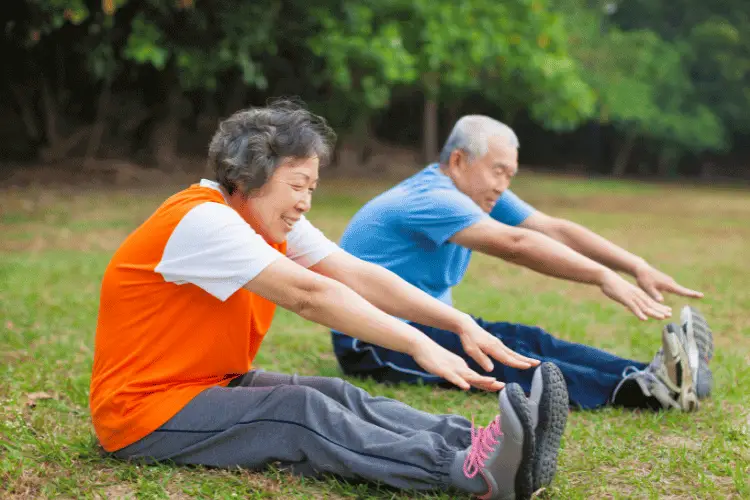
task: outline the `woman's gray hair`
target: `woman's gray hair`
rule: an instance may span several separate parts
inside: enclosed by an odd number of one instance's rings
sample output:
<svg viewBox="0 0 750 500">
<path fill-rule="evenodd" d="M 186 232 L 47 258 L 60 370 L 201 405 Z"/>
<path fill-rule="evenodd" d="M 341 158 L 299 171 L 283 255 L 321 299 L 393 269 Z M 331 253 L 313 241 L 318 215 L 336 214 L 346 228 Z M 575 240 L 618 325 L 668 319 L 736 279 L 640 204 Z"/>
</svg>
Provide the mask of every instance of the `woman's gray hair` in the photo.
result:
<svg viewBox="0 0 750 500">
<path fill-rule="evenodd" d="M 287 100 L 278 100 L 265 107 L 252 108 L 240 111 L 220 123 L 209 145 L 208 164 L 215 174 L 216 181 L 231 194 L 239 188 L 247 195 L 259 188 L 269 179 L 278 166 L 288 159 L 318 158 L 322 167 L 330 161 L 336 135 L 325 119 L 308 111 L 299 103 Z"/>
<path fill-rule="evenodd" d="M 469 161 L 473 161 L 485 155 L 488 150 L 488 137 L 498 136 L 505 140 L 510 147 L 519 148 L 519 141 L 517 135 L 510 127 L 499 121 L 484 115 L 467 115 L 462 117 L 456 122 L 441 152 L 439 160 L 441 164 L 447 165 L 452 152 L 457 149 L 465 151 L 469 156 Z"/>
</svg>

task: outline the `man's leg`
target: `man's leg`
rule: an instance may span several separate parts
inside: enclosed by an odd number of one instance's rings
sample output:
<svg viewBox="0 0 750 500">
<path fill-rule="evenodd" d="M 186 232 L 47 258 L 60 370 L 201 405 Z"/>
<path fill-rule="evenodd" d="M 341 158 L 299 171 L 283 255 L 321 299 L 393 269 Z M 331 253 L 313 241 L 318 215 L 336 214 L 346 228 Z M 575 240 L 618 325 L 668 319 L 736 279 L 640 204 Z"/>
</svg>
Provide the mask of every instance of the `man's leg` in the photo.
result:
<svg viewBox="0 0 750 500">
<path fill-rule="evenodd" d="M 592 347 L 555 338 L 540 328 L 501 322 L 487 322 L 475 317 L 478 324 L 500 339 L 510 348 L 523 355 L 558 365 L 565 377 L 571 402 L 575 406 L 585 409 L 595 408 L 609 403 L 613 390 L 623 378 L 623 372 L 629 365 L 638 371 L 646 367 L 645 363 L 625 359 Z M 402 382 L 447 383 L 443 379 L 425 372 L 410 356 L 373 345 L 355 342 L 353 349 L 338 357 L 344 373 L 371 377 L 383 382 Z M 413 324 L 443 347 L 463 357 L 472 369 L 484 374 L 483 369 L 465 353 L 458 337 L 455 333 L 417 324 Z M 501 381 L 508 383 L 514 382 L 519 384 L 526 393 L 530 392 L 533 370 L 522 370 L 511 368 L 496 362 L 492 375 Z"/>
<path fill-rule="evenodd" d="M 339 403 L 365 421 L 401 435 L 409 435 L 417 431 L 430 431 L 441 435 L 451 447 L 463 450 L 471 445 L 471 421 L 459 415 L 435 415 L 415 409 L 399 401 L 384 397 L 376 397 L 340 378 L 313 376 L 290 375 L 259 370 L 254 370 L 232 381 L 231 386 L 256 387 L 266 387 L 280 385 L 291 385 L 311 387 Z"/>
<path fill-rule="evenodd" d="M 467 479 L 454 473 L 461 470 L 463 455 L 447 444 L 441 435 L 428 431 L 415 431 L 407 435 L 399 434 L 365 421 L 339 403 L 312 387 L 293 385 L 278 385 L 262 387 L 214 387 L 202 392 L 174 417 L 161 427 L 136 443 L 114 453 L 116 457 L 123 459 L 143 459 L 147 461 L 169 461 L 179 464 L 200 464 L 205 466 L 260 468 L 270 463 L 280 462 L 303 474 L 333 473 L 346 478 L 378 481 L 403 489 L 441 489 L 453 484 L 452 477 L 460 477 L 462 486 L 481 490 L 484 486 L 479 480 L 466 483 Z M 411 415 L 404 409 L 404 418 L 410 421 Z M 421 418 L 420 412 L 415 412 L 415 419 Z"/>
<path fill-rule="evenodd" d="M 572 405 L 584 409 L 592 409 L 608 404 L 615 387 L 623 379 L 625 370 L 629 367 L 639 370 L 644 369 L 648 364 L 620 357 L 587 345 L 566 341 L 555 337 L 540 328 L 504 322 L 487 322 L 477 318 L 478 324 L 503 341 L 505 345 L 519 353 L 556 364 L 564 375 Z M 496 364 L 495 376 L 504 381 L 519 383 L 526 391 L 531 386 L 532 370 L 521 370 Z"/>
</svg>

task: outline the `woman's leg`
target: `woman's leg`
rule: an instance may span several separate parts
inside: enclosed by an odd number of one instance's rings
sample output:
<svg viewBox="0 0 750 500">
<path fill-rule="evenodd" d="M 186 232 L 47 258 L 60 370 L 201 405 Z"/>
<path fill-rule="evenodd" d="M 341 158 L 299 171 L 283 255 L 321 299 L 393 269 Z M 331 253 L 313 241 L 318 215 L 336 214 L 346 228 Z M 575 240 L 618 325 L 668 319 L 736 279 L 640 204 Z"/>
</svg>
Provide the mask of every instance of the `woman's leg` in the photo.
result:
<svg viewBox="0 0 750 500">
<path fill-rule="evenodd" d="M 344 406 L 319 390 L 308 386 L 283 384 L 263 387 L 214 387 L 202 392 L 174 417 L 160 428 L 136 443 L 114 453 L 115 457 L 222 467 L 236 466 L 259 468 L 277 461 L 289 466 L 296 472 L 308 474 L 331 473 L 344 477 L 378 481 L 403 489 L 442 489 L 452 484 L 451 473 L 461 469 L 461 454 L 451 447 L 440 434 L 425 430 L 415 430 L 404 435 L 366 421 Z M 401 408 L 405 421 L 422 419 L 422 412 Z"/>
<path fill-rule="evenodd" d="M 430 431 L 441 435 L 451 447 L 463 450 L 471 444 L 471 422 L 462 416 L 445 414 L 437 415 L 417 410 L 399 401 L 389 398 L 372 396 L 367 392 L 340 378 L 312 376 L 289 375 L 258 370 L 254 370 L 234 380 L 231 386 L 260 387 L 274 386 L 282 384 L 304 386 L 313 388 L 341 404 L 367 422 L 402 435 L 409 435 L 417 431 Z"/>
</svg>

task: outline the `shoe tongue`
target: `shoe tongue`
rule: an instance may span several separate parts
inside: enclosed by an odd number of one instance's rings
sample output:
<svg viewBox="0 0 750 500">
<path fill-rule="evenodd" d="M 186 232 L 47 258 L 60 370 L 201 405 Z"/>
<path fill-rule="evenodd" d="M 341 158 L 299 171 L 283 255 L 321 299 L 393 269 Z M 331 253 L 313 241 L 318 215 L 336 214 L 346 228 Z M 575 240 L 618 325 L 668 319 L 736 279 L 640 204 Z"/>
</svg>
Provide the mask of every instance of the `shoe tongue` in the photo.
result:
<svg viewBox="0 0 750 500">
<path fill-rule="evenodd" d="M 650 372 L 655 373 L 662 366 L 663 362 L 663 348 L 660 348 L 655 355 L 648 367 Z"/>
</svg>

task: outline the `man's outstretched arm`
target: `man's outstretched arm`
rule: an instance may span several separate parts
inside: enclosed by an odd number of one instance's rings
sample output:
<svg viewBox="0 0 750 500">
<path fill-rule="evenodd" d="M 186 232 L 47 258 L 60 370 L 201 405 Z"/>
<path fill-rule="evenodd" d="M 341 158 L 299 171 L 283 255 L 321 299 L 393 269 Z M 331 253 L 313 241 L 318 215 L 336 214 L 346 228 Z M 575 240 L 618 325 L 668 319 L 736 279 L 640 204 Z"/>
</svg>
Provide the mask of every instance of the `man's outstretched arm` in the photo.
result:
<svg viewBox="0 0 750 500">
<path fill-rule="evenodd" d="M 667 292 L 691 298 L 703 298 L 703 293 L 686 288 L 677 283 L 672 277 L 652 267 L 642 258 L 631 253 L 610 241 L 581 225 L 565 219 L 553 217 L 537 211 L 528 217 L 520 226 L 540 232 L 568 246 L 578 252 L 614 270 L 625 272 L 636 278 L 638 285 L 654 299 L 663 302 L 662 292 Z"/>
<path fill-rule="evenodd" d="M 671 308 L 657 302 L 642 290 L 628 282 L 613 270 L 579 253 L 558 241 L 538 232 L 527 229 L 505 225 L 488 217 L 451 236 L 450 241 L 473 250 L 497 257 L 547 275 L 579 282 L 597 285 L 605 295 L 629 308 L 639 319 L 646 320 L 649 316 L 658 319 L 664 319 L 671 316 Z"/>
<path fill-rule="evenodd" d="M 313 271 L 342 283 L 353 290 L 380 310 L 397 317 L 456 333 L 459 337 L 466 353 L 488 372 L 493 370 L 492 358 L 506 365 L 521 369 L 526 369 L 539 364 L 538 360 L 524 357 L 506 347 L 500 340 L 483 329 L 468 315 L 434 298 L 383 267 L 359 259 L 342 250 L 331 254 L 309 269 Z"/>
</svg>

